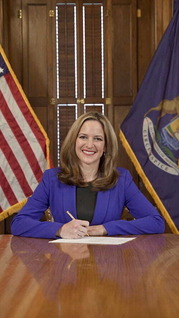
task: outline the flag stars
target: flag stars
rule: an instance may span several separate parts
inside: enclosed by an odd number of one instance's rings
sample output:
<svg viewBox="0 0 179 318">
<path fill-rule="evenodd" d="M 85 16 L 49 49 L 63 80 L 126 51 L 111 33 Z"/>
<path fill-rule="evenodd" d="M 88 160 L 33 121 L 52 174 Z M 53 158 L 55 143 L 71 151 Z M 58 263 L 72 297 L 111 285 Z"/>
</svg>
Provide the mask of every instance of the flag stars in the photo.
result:
<svg viewBox="0 0 179 318">
<path fill-rule="evenodd" d="M 0 73 L 4 73 L 4 69 L 0 67 Z"/>
</svg>

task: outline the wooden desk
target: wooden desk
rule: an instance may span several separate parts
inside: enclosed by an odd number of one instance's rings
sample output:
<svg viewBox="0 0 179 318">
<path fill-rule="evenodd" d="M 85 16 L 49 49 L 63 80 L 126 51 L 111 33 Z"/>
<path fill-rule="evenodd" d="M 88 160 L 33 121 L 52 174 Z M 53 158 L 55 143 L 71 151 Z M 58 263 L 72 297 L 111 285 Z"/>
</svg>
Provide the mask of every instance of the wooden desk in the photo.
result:
<svg viewBox="0 0 179 318">
<path fill-rule="evenodd" d="M 147 235 L 139 236 L 133 241 L 117 246 L 66 244 L 49 244 L 47 239 L 36 239 L 16 237 L 9 235 L 0 235 L 0 318 L 55 318 L 156 318 L 179 318 L 179 235 L 171 234 L 163 234 L 161 235 Z"/>
</svg>

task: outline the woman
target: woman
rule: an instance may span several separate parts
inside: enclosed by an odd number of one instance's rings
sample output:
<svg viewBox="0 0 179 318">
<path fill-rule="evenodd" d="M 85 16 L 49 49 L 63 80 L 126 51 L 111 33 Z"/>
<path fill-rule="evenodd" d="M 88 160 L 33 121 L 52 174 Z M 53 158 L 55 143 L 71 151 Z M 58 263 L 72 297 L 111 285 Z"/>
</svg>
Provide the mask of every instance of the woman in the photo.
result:
<svg viewBox="0 0 179 318">
<path fill-rule="evenodd" d="M 46 170 L 40 183 L 26 204 L 18 214 L 14 217 L 11 227 L 12 234 L 22 236 L 42 238 L 79 238 L 88 235 L 120 235 L 162 233 L 164 232 L 164 220 L 152 204 L 147 200 L 134 183 L 128 170 L 121 168 L 116 168 L 116 162 L 118 154 L 118 145 L 117 138 L 112 126 L 107 118 L 99 113 L 95 112 L 91 112 L 82 115 L 74 122 L 66 137 L 61 149 L 61 167 L 57 168 Z M 128 209 L 135 219 L 130 221 L 120 220 L 125 205 Z M 44 212 L 50 207 L 54 222 L 40 221 Z M 71 211 L 72 219 L 66 211 Z"/>
</svg>

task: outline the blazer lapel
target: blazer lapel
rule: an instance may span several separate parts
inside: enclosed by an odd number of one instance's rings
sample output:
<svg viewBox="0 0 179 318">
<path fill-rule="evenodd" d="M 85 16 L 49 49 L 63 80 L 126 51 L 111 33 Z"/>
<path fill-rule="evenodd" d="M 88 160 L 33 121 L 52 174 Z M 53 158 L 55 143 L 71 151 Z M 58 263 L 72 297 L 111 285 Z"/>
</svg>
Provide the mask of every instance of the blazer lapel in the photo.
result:
<svg viewBox="0 0 179 318">
<path fill-rule="evenodd" d="M 76 186 L 72 186 L 64 185 L 63 190 L 63 207 L 65 215 L 67 223 L 68 222 L 70 221 L 70 218 L 68 214 L 66 213 L 65 212 L 68 211 L 75 217 L 73 218 L 77 218 L 76 207 Z"/>
</svg>

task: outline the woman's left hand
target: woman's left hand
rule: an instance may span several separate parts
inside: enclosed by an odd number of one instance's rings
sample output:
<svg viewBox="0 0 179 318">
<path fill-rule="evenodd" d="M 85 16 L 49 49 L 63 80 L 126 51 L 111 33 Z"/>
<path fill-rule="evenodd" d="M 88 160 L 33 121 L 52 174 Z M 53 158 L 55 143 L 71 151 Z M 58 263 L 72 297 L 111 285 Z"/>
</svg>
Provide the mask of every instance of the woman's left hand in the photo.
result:
<svg viewBox="0 0 179 318">
<path fill-rule="evenodd" d="M 90 236 L 96 236 L 94 235 L 98 236 L 102 236 L 107 235 L 107 232 L 103 225 L 95 225 L 93 226 L 89 226 L 87 230 L 87 232 L 89 235 Z"/>
</svg>

